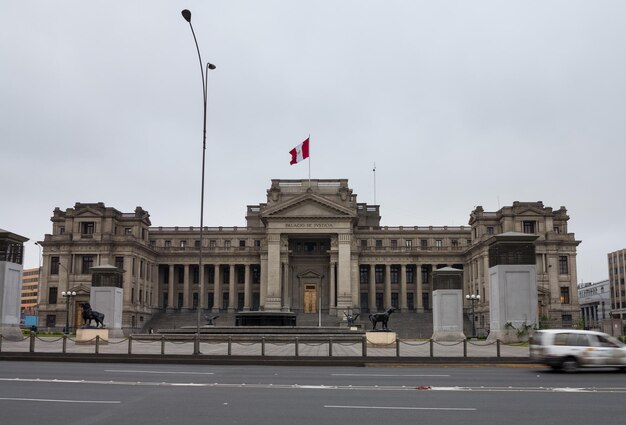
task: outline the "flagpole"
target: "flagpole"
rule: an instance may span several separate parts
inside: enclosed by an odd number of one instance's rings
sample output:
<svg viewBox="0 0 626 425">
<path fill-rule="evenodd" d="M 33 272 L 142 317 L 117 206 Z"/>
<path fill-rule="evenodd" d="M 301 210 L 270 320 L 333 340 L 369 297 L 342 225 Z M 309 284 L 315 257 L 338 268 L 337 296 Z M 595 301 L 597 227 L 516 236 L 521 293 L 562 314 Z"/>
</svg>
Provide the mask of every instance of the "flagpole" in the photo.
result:
<svg viewBox="0 0 626 425">
<path fill-rule="evenodd" d="M 307 140 L 309 141 L 309 158 L 308 156 L 309 162 L 308 170 L 309 174 L 309 189 L 311 186 L 311 159 L 310 145 L 311 147 L 310 138 L 310 133 Z"/>
</svg>

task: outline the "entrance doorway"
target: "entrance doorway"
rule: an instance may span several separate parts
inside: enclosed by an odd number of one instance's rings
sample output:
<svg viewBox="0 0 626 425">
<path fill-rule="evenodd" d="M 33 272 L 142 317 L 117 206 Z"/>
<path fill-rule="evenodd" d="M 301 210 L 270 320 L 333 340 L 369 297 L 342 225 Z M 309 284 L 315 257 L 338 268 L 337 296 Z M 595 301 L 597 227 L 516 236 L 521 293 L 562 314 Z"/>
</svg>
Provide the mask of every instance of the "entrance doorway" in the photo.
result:
<svg viewBox="0 0 626 425">
<path fill-rule="evenodd" d="M 317 313 L 317 288 L 315 284 L 304 284 L 304 313 Z"/>
</svg>

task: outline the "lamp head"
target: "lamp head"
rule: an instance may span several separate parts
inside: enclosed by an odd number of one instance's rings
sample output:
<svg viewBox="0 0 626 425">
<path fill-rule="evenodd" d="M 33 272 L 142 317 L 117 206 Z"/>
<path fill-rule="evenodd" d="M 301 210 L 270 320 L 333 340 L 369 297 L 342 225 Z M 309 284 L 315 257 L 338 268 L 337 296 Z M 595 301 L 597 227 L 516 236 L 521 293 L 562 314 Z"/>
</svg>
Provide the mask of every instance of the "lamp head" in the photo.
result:
<svg viewBox="0 0 626 425">
<path fill-rule="evenodd" d="M 181 13 L 183 17 L 187 22 L 191 23 L 191 12 L 187 9 L 183 9 Z"/>
<path fill-rule="evenodd" d="M 216 66 L 215 65 L 211 63 L 207 63 L 207 65 L 208 69 L 212 70 L 216 69 Z"/>
</svg>

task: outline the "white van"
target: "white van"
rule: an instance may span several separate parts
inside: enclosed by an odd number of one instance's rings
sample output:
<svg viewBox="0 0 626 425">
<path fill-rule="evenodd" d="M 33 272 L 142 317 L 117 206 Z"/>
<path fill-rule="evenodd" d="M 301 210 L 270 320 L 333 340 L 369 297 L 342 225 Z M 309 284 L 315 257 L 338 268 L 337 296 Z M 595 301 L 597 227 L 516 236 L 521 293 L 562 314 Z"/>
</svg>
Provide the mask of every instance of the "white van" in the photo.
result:
<svg viewBox="0 0 626 425">
<path fill-rule="evenodd" d="M 534 332 L 530 339 L 530 355 L 531 359 L 557 369 L 569 372 L 575 371 L 579 367 L 617 367 L 626 371 L 626 346 L 618 340 L 602 332 L 568 329 L 552 329 L 548 330 L 539 330 Z"/>
</svg>

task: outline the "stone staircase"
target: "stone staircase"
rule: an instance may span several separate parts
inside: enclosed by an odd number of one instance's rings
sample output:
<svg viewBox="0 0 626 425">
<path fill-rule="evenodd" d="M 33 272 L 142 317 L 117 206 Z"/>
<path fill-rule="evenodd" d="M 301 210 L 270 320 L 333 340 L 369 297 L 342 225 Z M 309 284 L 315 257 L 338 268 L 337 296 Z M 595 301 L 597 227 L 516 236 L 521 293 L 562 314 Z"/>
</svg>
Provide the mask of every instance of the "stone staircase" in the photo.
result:
<svg viewBox="0 0 626 425">
<path fill-rule="evenodd" d="M 399 338 L 406 339 L 429 339 L 432 335 L 433 323 L 432 312 L 417 313 L 413 312 L 394 312 L 389 319 L 389 329 L 397 333 Z M 195 327 L 197 323 L 197 311 L 177 310 L 177 311 L 156 313 L 141 331 L 148 333 L 152 329 L 155 333 L 167 329 L 179 329 L 183 327 Z M 206 311 L 201 314 L 201 326 L 207 325 L 206 317 L 220 316 L 215 320 L 215 326 L 235 326 L 235 313 L 213 313 Z M 297 313 L 297 326 L 308 327 L 318 327 L 319 318 L 318 314 Z M 345 326 L 340 317 L 322 314 L 322 327 L 336 327 Z M 357 318 L 354 324 L 363 330 L 372 330 L 372 325 L 366 313 Z"/>
</svg>

